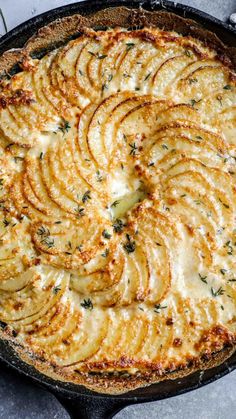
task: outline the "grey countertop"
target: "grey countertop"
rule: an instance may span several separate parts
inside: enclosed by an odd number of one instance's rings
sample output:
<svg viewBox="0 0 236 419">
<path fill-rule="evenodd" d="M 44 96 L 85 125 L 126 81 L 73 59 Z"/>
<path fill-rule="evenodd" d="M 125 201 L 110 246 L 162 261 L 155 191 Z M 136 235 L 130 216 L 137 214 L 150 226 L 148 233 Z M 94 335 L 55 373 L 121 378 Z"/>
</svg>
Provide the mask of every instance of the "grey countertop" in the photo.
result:
<svg viewBox="0 0 236 419">
<path fill-rule="evenodd" d="M 193 392 L 166 400 L 146 404 L 127 407 L 122 411 L 116 415 L 116 419 L 132 419 L 136 418 L 149 419 L 159 419 L 163 418 L 168 419 L 236 419 L 236 370 L 214 383 Z M 68 415 L 59 403 L 54 396 L 24 380 L 9 369 L 0 365 L 0 419 L 68 419 Z M 30 18 L 49 9 L 74 2 L 70 0 L 0 0 L 0 6 L 4 14 L 7 24 L 8 30 L 25 20 Z M 225 21 L 231 13 L 236 11 L 236 0 L 183 0 L 178 3 L 187 4 L 207 12 Z M 0 24 L 0 33 L 4 33 L 2 24 Z"/>
</svg>

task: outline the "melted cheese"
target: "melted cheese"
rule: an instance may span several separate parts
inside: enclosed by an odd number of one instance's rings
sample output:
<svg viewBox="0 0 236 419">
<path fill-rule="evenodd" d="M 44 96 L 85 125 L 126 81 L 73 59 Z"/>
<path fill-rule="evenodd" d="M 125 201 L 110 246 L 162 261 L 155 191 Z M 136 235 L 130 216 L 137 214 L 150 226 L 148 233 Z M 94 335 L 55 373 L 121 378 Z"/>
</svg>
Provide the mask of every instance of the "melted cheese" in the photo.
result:
<svg viewBox="0 0 236 419">
<path fill-rule="evenodd" d="M 2 95 L 9 103 L 0 109 L 0 195 L 0 321 L 17 333 L 17 340 L 51 364 L 61 367 L 72 381 L 74 371 L 86 372 L 127 370 L 131 373 L 158 369 L 162 372 L 188 364 L 189 360 L 220 349 L 235 338 L 236 269 L 235 265 L 236 245 L 235 222 L 236 202 L 235 177 L 236 141 L 236 98 L 235 75 L 217 59 L 216 53 L 195 40 L 153 29 L 129 32 L 119 29 L 84 35 L 38 60 L 33 60 L 30 70 L 20 72 L 2 84 Z M 32 100 L 26 103 L 9 99 L 20 90 L 30 92 Z"/>
</svg>

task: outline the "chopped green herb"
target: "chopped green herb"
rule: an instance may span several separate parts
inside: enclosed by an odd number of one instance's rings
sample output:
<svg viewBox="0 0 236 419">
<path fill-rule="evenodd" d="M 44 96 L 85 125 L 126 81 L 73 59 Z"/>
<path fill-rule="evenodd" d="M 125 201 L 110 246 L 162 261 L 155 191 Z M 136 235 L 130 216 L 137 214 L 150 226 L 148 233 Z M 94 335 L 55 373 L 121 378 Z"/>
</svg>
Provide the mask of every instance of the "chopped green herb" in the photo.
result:
<svg viewBox="0 0 236 419">
<path fill-rule="evenodd" d="M 3 224 L 5 228 L 9 226 L 10 225 L 10 221 L 5 218 L 3 220 Z"/>
<path fill-rule="evenodd" d="M 120 202 L 120 200 L 115 200 L 111 205 L 111 207 L 117 207 Z"/>
<path fill-rule="evenodd" d="M 188 57 L 192 57 L 192 55 L 191 51 L 187 50 L 185 50 L 185 55 Z"/>
<path fill-rule="evenodd" d="M 90 298 L 86 299 L 88 300 L 84 299 L 83 301 L 80 305 L 85 309 L 92 310 L 93 308 L 93 304 Z"/>
<path fill-rule="evenodd" d="M 24 157 L 18 156 L 14 156 L 14 159 L 15 163 L 20 162 L 18 161 L 23 161 L 24 159 Z"/>
<path fill-rule="evenodd" d="M 41 152 L 39 158 L 41 161 L 43 158 L 43 152 Z"/>
<path fill-rule="evenodd" d="M 61 224 L 63 222 L 59 220 L 54 223 L 56 224 Z"/>
<path fill-rule="evenodd" d="M 68 132 L 71 127 L 68 121 L 64 120 L 60 127 L 58 127 L 58 131 L 59 129 L 63 134 L 63 135 L 67 132 Z"/>
<path fill-rule="evenodd" d="M 101 60 L 102 59 L 106 58 L 108 56 L 105 54 L 99 54 L 98 52 L 97 57 L 97 58 Z"/>
<path fill-rule="evenodd" d="M 82 77 L 84 74 L 81 69 L 79 69 L 79 73 Z"/>
<path fill-rule="evenodd" d="M 225 208 L 229 209 L 230 208 L 229 205 L 228 205 L 221 200 L 221 198 L 219 198 L 219 200 Z"/>
<path fill-rule="evenodd" d="M 111 238 L 111 234 L 106 230 L 103 230 L 102 234 L 105 239 L 110 239 Z"/>
<path fill-rule="evenodd" d="M 160 311 L 167 308 L 167 305 L 163 305 L 163 307 L 161 304 L 157 304 L 155 305 L 154 306 L 154 312 L 158 314 L 160 313 Z"/>
<path fill-rule="evenodd" d="M 200 136 L 198 135 L 197 134 L 196 139 L 202 140 L 204 139 Z"/>
<path fill-rule="evenodd" d="M 50 236 L 50 232 L 48 228 L 43 226 L 42 226 L 40 227 L 39 227 L 37 231 L 37 235 L 42 236 Z"/>
<path fill-rule="evenodd" d="M 126 78 L 132 78 L 132 76 L 128 75 L 130 74 L 124 73 L 123 72 L 123 77 Z"/>
<path fill-rule="evenodd" d="M 232 90 L 232 86 L 230 85 L 226 85 L 222 88 L 225 90 Z"/>
<path fill-rule="evenodd" d="M 220 286 L 218 290 L 214 290 L 212 286 L 211 288 L 211 292 L 214 297 L 216 297 L 224 294 L 225 290 L 221 287 Z"/>
<path fill-rule="evenodd" d="M 100 171 L 99 169 L 96 173 L 97 180 L 98 182 L 102 182 L 103 181 L 103 177 L 100 172 Z"/>
<path fill-rule="evenodd" d="M 54 247 L 55 243 L 54 244 L 54 239 L 50 237 L 46 236 L 48 237 L 43 238 L 41 241 L 41 243 L 45 244 L 48 248 L 50 248 Z"/>
<path fill-rule="evenodd" d="M 190 101 L 191 106 L 193 107 L 202 100 L 200 99 L 198 100 L 192 99 Z"/>
<path fill-rule="evenodd" d="M 137 147 L 135 142 L 132 144 L 131 142 L 129 145 L 131 148 L 131 150 L 129 154 L 133 156 L 135 156 L 138 149 L 138 147 Z"/>
<path fill-rule="evenodd" d="M 199 272 L 198 276 L 199 275 L 200 280 L 206 284 L 208 283 L 206 279 L 208 277 L 206 276 L 202 276 Z"/>
<path fill-rule="evenodd" d="M 103 92 L 103 91 L 108 89 L 108 85 L 105 83 L 103 84 L 102 85 L 102 90 L 101 88 L 102 92 Z"/>
<path fill-rule="evenodd" d="M 134 252 L 136 248 L 136 246 L 135 241 L 132 240 L 129 234 L 126 234 L 127 241 L 123 246 L 126 251 L 128 254 Z"/>
<path fill-rule="evenodd" d="M 168 146 L 165 144 L 163 144 L 161 145 L 163 149 L 168 149 Z"/>
<path fill-rule="evenodd" d="M 150 162 L 149 164 L 148 162 L 148 167 L 150 167 L 154 166 L 155 163 L 154 162 Z"/>
<path fill-rule="evenodd" d="M 224 310 L 224 306 L 222 305 L 220 306 L 222 310 Z"/>
<path fill-rule="evenodd" d="M 227 241 L 225 245 L 224 246 L 226 249 L 227 247 L 227 253 L 228 255 L 232 255 L 233 253 L 233 249 L 231 241 Z"/>
<path fill-rule="evenodd" d="M 128 42 L 130 43 L 126 43 L 126 51 L 128 51 L 132 49 L 133 47 L 134 49 L 135 43 Z"/>
<path fill-rule="evenodd" d="M 136 86 L 135 89 L 135 91 L 140 91 L 140 87 Z"/>
<path fill-rule="evenodd" d="M 102 257 L 106 258 L 109 254 L 109 250 L 107 247 L 105 250 L 101 255 Z"/>
<path fill-rule="evenodd" d="M 151 74 L 151 73 L 152 72 L 148 73 L 144 79 L 144 81 L 148 80 L 150 78 Z"/>
<path fill-rule="evenodd" d="M 89 200 L 91 199 L 91 194 L 90 196 L 91 192 L 90 190 L 89 190 L 85 192 L 82 198 L 82 202 L 85 203 Z"/>
<path fill-rule="evenodd" d="M 220 272 L 222 275 L 226 275 L 224 274 L 228 271 L 227 270 L 222 268 L 221 270 L 220 268 Z"/>
<path fill-rule="evenodd" d="M 190 78 L 189 81 L 190 86 L 191 84 L 199 82 L 198 81 L 198 79 L 196 78 Z"/>
<path fill-rule="evenodd" d="M 116 233 L 118 233 L 122 232 L 125 226 L 124 222 L 120 219 L 116 219 L 114 225 L 113 223 L 113 228 Z"/>
<path fill-rule="evenodd" d="M 59 286 L 56 286 L 53 288 L 53 292 L 56 296 L 58 293 L 61 289 Z"/>
<path fill-rule="evenodd" d="M 180 195 L 181 198 L 186 197 L 186 196 L 185 192 L 184 194 Z"/>
<path fill-rule="evenodd" d="M 75 211 L 77 218 L 80 218 L 84 216 L 85 215 L 84 211 L 86 210 L 82 207 L 81 208 L 79 204 L 78 206 L 75 210 Z"/>
</svg>

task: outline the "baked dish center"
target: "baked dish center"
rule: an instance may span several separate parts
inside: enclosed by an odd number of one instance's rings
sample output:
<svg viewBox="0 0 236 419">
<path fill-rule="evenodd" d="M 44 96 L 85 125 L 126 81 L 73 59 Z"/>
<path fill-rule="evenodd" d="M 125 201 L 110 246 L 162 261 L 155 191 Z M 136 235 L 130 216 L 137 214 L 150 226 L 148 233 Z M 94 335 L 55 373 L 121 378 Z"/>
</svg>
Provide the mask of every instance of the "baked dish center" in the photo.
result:
<svg viewBox="0 0 236 419">
<path fill-rule="evenodd" d="M 25 58 L 20 72 L 1 81 L 0 106 L 0 325 L 3 335 L 20 344 L 23 352 L 43 371 L 51 371 L 64 379 L 100 389 L 100 377 L 112 378 L 113 388 L 124 373 L 138 381 L 143 373 L 147 379 L 155 372 L 155 380 L 162 379 L 168 373 L 200 366 L 203 359 L 209 359 L 225 348 L 235 344 L 236 322 L 235 302 L 236 298 L 236 241 L 235 224 L 236 206 L 235 171 L 236 151 L 236 77 L 231 67 L 213 51 L 195 39 L 156 29 L 129 31 L 121 28 L 95 32 L 90 30 L 40 59 Z"/>
</svg>

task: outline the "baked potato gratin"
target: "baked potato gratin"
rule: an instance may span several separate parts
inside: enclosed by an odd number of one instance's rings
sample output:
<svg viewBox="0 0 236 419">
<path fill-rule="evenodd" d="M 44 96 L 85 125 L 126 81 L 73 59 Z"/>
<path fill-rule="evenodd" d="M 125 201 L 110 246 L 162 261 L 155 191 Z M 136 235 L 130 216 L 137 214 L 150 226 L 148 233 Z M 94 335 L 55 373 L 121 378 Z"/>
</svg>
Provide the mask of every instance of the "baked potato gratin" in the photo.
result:
<svg viewBox="0 0 236 419">
<path fill-rule="evenodd" d="M 127 383 L 120 392 L 142 384 L 142 378 L 157 381 L 176 371 L 188 374 L 192 365 L 199 369 L 203 360 L 209 360 L 226 347 L 234 347 L 236 340 L 236 232 L 235 228 L 236 202 L 236 76 L 231 67 L 217 53 L 196 39 L 156 28 L 131 29 L 116 28 L 102 31 L 85 29 L 82 35 L 38 59 L 26 57 L 18 74 L 1 79 L 0 110 L 0 313 L 2 336 L 11 340 L 47 373 L 50 369 L 62 379 L 95 387 L 99 391 L 109 391 L 109 378 L 114 382 L 126 378 Z"/>
</svg>

